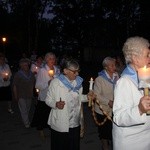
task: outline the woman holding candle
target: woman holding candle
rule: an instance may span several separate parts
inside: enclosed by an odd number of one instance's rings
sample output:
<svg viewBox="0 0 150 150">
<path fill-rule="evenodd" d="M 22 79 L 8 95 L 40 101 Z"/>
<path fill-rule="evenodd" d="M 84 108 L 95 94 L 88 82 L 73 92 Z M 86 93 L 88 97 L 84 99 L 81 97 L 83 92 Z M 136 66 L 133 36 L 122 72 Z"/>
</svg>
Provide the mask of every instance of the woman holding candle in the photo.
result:
<svg viewBox="0 0 150 150">
<path fill-rule="evenodd" d="M 31 72 L 35 75 L 35 78 L 37 78 L 37 74 L 39 71 L 41 67 L 42 69 L 43 65 L 44 65 L 42 56 L 38 55 L 37 57 L 36 55 L 36 60 L 31 63 L 31 67 L 30 68 Z M 37 93 L 36 88 L 34 88 L 34 95 L 35 103 L 37 103 L 38 91 Z"/>
<path fill-rule="evenodd" d="M 48 117 L 50 111 L 50 107 L 49 107 L 45 104 L 45 100 L 48 88 L 51 82 L 51 80 L 58 76 L 60 71 L 59 72 L 59 68 L 55 65 L 56 63 L 56 57 L 54 53 L 50 52 L 45 55 L 45 62 L 46 62 L 44 66 L 40 69 L 37 75 L 35 87 L 37 89 L 39 89 L 38 98 L 37 104 L 34 116 L 32 122 L 31 126 L 34 127 L 36 127 L 39 132 L 41 137 L 44 138 L 45 138 L 45 136 L 43 130 L 43 129 L 48 127 L 47 123 Z M 50 73 L 48 72 L 52 72 Z M 52 73 L 53 72 L 53 75 Z"/>
<path fill-rule="evenodd" d="M 51 81 L 51 83 L 48 89 L 47 96 L 45 100 L 46 104 L 50 107 L 51 107 L 51 111 L 49 116 L 48 123 L 50 125 L 51 129 L 51 149 L 54 150 L 79 150 L 80 148 L 80 119 L 81 101 L 87 101 L 87 95 L 83 95 L 82 92 L 82 83 L 83 79 L 79 76 L 78 77 L 80 69 L 77 61 L 73 59 L 67 60 L 66 60 L 62 68 L 63 73 L 59 76 Z"/>
<path fill-rule="evenodd" d="M 35 62 L 32 62 L 31 66 L 30 70 L 31 68 L 31 71 L 35 74 L 35 78 L 36 77 L 39 70 L 39 69 L 43 67 L 43 60 L 42 56 L 38 56 L 37 55 L 36 60 Z"/>
<path fill-rule="evenodd" d="M 146 114 L 148 113 L 146 112 L 150 110 L 150 97 L 144 95 L 143 89 L 140 89 L 138 84 L 139 84 L 138 74 L 137 73 L 139 69 L 145 67 L 143 66 L 147 66 L 150 60 L 150 52 L 149 48 L 150 44 L 149 44 L 148 40 L 145 39 L 141 37 L 130 37 L 132 38 L 128 38 L 123 47 L 123 51 L 126 62 L 127 65 L 122 74 L 120 79 L 117 82 L 115 89 L 114 95 L 113 116 L 114 123 L 113 126 L 113 150 L 150 150 L 150 116 Z"/>
<path fill-rule="evenodd" d="M 11 80 L 12 74 L 9 66 L 6 62 L 6 58 L 5 58 L 4 54 L 0 53 L 0 96 L 1 100 L 9 101 L 8 102 L 8 112 L 12 114 L 14 113 L 12 109 L 12 99 L 11 84 Z"/>
<path fill-rule="evenodd" d="M 112 114 L 112 110 L 114 94 L 113 93 L 115 84 L 119 77 L 117 72 L 116 71 L 116 62 L 114 58 L 110 57 L 106 57 L 103 61 L 102 64 L 104 69 L 98 73 L 98 77 L 95 79 L 94 84 L 94 92 L 97 96 L 97 101 L 99 101 L 102 107 L 103 111 L 101 110 L 100 109 L 98 104 L 96 102 L 95 105 L 95 110 L 98 121 L 100 122 L 104 121 L 104 120 L 106 117 L 103 113 L 104 110 L 111 118 Z M 108 120 L 103 124 L 105 125 L 98 126 L 98 130 L 100 141 L 101 141 L 103 150 L 109 150 L 109 145 L 111 144 L 112 136 L 112 122 L 109 120 Z"/>
</svg>

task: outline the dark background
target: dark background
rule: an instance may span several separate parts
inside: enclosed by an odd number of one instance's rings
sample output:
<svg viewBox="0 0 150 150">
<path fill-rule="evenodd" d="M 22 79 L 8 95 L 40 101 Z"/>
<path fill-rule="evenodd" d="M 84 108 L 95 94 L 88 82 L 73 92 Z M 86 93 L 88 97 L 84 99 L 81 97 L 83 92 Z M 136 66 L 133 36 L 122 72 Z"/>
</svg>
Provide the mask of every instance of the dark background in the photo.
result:
<svg viewBox="0 0 150 150">
<path fill-rule="evenodd" d="M 5 43 L 0 40 L 0 51 L 5 53 L 10 63 L 17 62 L 24 51 L 29 57 L 34 50 L 38 54 L 43 55 L 47 52 L 52 51 L 60 58 L 65 54 L 79 59 L 81 66 L 81 74 L 87 74 L 90 76 L 97 76 L 97 73 L 100 68 L 102 59 L 108 55 L 111 56 L 122 55 L 121 49 L 123 44 L 128 37 L 133 36 L 141 36 L 150 40 L 150 17 L 149 0 L 20 0 L 10 0 L 4 1 L 0 0 L 0 38 L 5 37 L 8 39 Z"/>
</svg>

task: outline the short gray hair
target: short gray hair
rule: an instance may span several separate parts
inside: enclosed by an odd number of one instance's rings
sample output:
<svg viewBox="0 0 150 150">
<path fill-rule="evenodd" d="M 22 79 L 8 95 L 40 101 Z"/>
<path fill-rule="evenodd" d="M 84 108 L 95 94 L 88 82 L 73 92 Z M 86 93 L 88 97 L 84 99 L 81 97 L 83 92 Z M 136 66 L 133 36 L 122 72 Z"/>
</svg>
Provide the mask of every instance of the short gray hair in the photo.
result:
<svg viewBox="0 0 150 150">
<path fill-rule="evenodd" d="M 142 54 L 142 50 L 145 49 L 149 48 L 150 45 L 148 40 L 142 37 L 136 36 L 135 37 L 131 37 L 127 39 L 123 46 L 123 49 L 122 49 L 125 59 L 126 63 L 128 64 L 132 62 L 132 56 L 135 55 L 137 56 Z"/>
<path fill-rule="evenodd" d="M 56 55 L 54 53 L 50 52 L 48 52 L 45 56 L 45 61 L 47 62 L 50 57 L 53 56 L 55 59 L 56 57 Z"/>
<path fill-rule="evenodd" d="M 77 60 L 72 58 L 68 59 L 66 59 L 61 68 L 61 71 L 62 73 L 64 69 L 71 69 L 72 68 L 78 70 L 80 69 L 80 66 Z"/>
<path fill-rule="evenodd" d="M 30 59 L 26 58 L 21 58 L 19 62 L 19 64 L 20 66 L 25 63 L 29 65 L 30 65 Z"/>
<path fill-rule="evenodd" d="M 113 62 L 117 61 L 113 58 L 111 57 L 108 57 L 104 58 L 104 59 L 102 63 L 103 68 L 106 68 L 107 67 L 109 62 Z"/>
</svg>

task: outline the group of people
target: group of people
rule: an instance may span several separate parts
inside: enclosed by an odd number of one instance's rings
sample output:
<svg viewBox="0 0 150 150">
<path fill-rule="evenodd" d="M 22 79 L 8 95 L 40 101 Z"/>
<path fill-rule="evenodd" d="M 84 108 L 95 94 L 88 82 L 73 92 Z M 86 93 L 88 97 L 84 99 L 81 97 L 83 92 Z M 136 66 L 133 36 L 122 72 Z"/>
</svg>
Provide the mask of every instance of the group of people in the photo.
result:
<svg viewBox="0 0 150 150">
<path fill-rule="evenodd" d="M 99 122 L 103 122 L 106 117 L 107 121 L 102 125 L 98 126 L 98 131 L 99 135 L 102 145 L 103 150 L 108 150 L 112 139 L 112 146 L 113 150 L 150 150 L 150 143 L 148 139 L 150 138 L 150 115 L 146 112 L 150 111 L 150 100 L 149 91 L 145 95 L 144 89 L 139 86 L 139 77 L 138 75 L 139 69 L 146 67 L 150 67 L 150 51 L 149 47 L 150 45 L 148 40 L 142 37 L 134 36 L 136 37 L 131 37 L 127 39 L 123 46 L 122 50 L 124 55 L 126 65 L 119 76 L 117 75 L 115 70 L 117 70 L 115 63 L 117 61 L 108 57 L 103 60 L 103 71 L 99 72 L 98 76 L 95 80 L 94 89 L 94 93 L 96 94 L 96 98 L 100 103 L 101 107 L 95 102 L 95 113 L 97 114 L 97 118 Z M 149 80 L 144 80 L 145 84 L 149 87 Z M 112 117 L 111 122 L 108 116 Z M 148 78 L 150 80 L 150 74 Z"/>
<path fill-rule="evenodd" d="M 45 61 L 44 65 L 41 58 L 29 68 L 29 59 L 21 59 L 19 63 L 20 68 L 14 76 L 11 87 L 9 81 L 11 77 L 11 72 L 9 66 L 3 66 L 1 60 L 5 61 L 3 56 L 0 55 L 0 71 L 2 72 L 0 78 L 0 94 L 6 93 L 4 88 L 7 87 L 9 91 L 12 87 L 15 99 L 17 100 L 23 122 L 26 128 L 30 127 L 30 125 L 34 127 L 36 126 L 42 136 L 44 136 L 43 129 L 45 126 L 50 128 L 51 132 L 51 150 L 80 150 L 81 107 L 83 102 L 87 102 L 90 100 L 95 101 L 94 106 L 94 112 L 99 123 L 98 128 L 98 134 L 103 150 L 109 150 L 111 146 L 115 150 L 150 150 L 150 144 L 149 140 L 150 136 L 150 117 L 147 113 L 150 109 L 150 95 L 144 95 L 144 91 L 139 86 L 138 70 L 145 66 L 150 67 L 150 53 L 148 40 L 142 37 L 135 36 L 128 38 L 124 44 L 122 49 L 124 56 L 126 65 L 120 67 L 124 68 L 117 68 L 117 60 L 112 57 L 105 57 L 102 63 L 103 69 L 99 71 L 94 83 L 94 88 L 85 95 L 83 92 L 83 85 L 82 87 L 83 78 L 79 77 L 80 66 L 78 61 L 74 59 L 66 59 L 63 63 L 60 69 L 56 64 L 56 58 L 55 54 L 50 52 L 45 55 Z M 33 96 L 35 96 L 33 91 L 38 89 L 38 98 L 35 111 L 32 122 L 30 122 L 29 113 Z M 101 122 L 105 122 L 102 125 Z"/>
</svg>

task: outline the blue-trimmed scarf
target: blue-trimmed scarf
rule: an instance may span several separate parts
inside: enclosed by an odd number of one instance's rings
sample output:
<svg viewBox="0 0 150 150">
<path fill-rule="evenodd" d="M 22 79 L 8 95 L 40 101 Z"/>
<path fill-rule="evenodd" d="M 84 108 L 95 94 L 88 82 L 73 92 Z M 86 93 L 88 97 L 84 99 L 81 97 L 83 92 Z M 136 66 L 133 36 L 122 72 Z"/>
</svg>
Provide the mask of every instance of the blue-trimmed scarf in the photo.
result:
<svg viewBox="0 0 150 150">
<path fill-rule="evenodd" d="M 21 70 L 19 70 L 18 73 L 25 78 L 25 79 L 30 80 L 31 76 L 32 76 L 32 72 L 30 71 L 29 70 L 29 75 L 27 75 Z"/>
<path fill-rule="evenodd" d="M 121 76 L 125 76 L 124 75 L 129 77 L 136 85 L 137 87 L 138 85 L 138 81 L 139 83 L 138 78 L 138 76 L 136 71 L 129 65 L 127 65 L 127 66 L 122 73 Z"/>
<path fill-rule="evenodd" d="M 81 88 L 83 80 L 80 76 L 77 76 L 75 80 L 76 80 L 77 85 L 76 85 L 74 88 L 71 84 L 63 74 L 61 74 L 57 77 L 71 92 L 71 90 L 75 92 L 79 92 L 77 91 Z"/>
<path fill-rule="evenodd" d="M 115 85 L 117 80 L 115 78 L 113 81 L 109 78 L 107 76 L 105 70 L 101 70 L 103 71 L 98 72 L 98 76 L 100 76 L 112 84 L 113 84 L 113 88 Z"/>
</svg>

